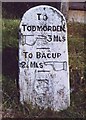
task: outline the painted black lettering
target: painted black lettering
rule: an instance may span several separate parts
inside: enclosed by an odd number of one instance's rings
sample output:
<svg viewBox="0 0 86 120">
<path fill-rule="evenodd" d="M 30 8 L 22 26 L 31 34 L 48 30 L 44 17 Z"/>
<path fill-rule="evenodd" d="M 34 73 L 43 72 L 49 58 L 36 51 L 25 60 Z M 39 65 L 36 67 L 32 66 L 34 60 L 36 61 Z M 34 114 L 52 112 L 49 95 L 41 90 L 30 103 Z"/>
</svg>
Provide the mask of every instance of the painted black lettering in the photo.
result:
<svg viewBox="0 0 86 120">
<path fill-rule="evenodd" d="M 43 63 L 39 63 L 40 68 L 43 68 Z"/>
<path fill-rule="evenodd" d="M 57 53 L 57 58 L 61 56 L 61 53 Z"/>
<path fill-rule="evenodd" d="M 48 26 L 48 31 L 52 31 L 52 27 L 50 26 Z"/>
<path fill-rule="evenodd" d="M 42 58 L 46 58 L 46 57 L 45 53 L 42 53 Z"/>
<path fill-rule="evenodd" d="M 33 54 L 31 53 L 29 53 L 28 57 L 31 58 L 33 57 Z"/>
<path fill-rule="evenodd" d="M 40 58 L 41 57 L 41 53 L 40 52 L 36 52 L 36 58 Z"/>
<path fill-rule="evenodd" d="M 56 31 L 57 30 L 56 26 L 53 26 L 53 31 Z"/>
<path fill-rule="evenodd" d="M 39 21 L 40 19 L 41 14 L 39 13 L 37 15 Z"/>
<path fill-rule="evenodd" d="M 23 52 L 25 57 L 26 59 L 27 57 L 27 53 L 29 52 Z"/>
<path fill-rule="evenodd" d="M 36 31 L 36 27 L 34 26 L 32 26 L 32 31 Z"/>
<path fill-rule="evenodd" d="M 54 35 L 53 37 L 53 41 L 58 41 L 58 35 Z"/>
<path fill-rule="evenodd" d="M 38 66 L 36 62 L 34 61 L 35 62 L 30 62 L 30 67 L 33 68 L 38 68 Z"/>
<path fill-rule="evenodd" d="M 62 36 L 63 42 L 67 40 L 66 39 L 65 36 Z"/>
<path fill-rule="evenodd" d="M 27 30 L 30 31 L 31 31 L 31 26 L 27 26 Z"/>
<path fill-rule="evenodd" d="M 48 35 L 48 37 L 47 41 L 50 42 L 52 41 L 52 35 Z"/>
<path fill-rule="evenodd" d="M 43 26 L 43 30 L 46 31 L 47 31 L 47 26 Z"/>
<path fill-rule="evenodd" d="M 47 55 L 47 58 L 51 58 L 51 54 L 49 52 Z"/>
<path fill-rule="evenodd" d="M 45 22 L 48 18 L 46 14 L 43 16 L 43 20 L 45 20 Z"/>
<path fill-rule="evenodd" d="M 20 63 L 20 66 L 23 68 L 25 68 L 26 62 L 24 62 L 24 61 Z"/>
<path fill-rule="evenodd" d="M 62 42 L 61 36 L 59 36 L 59 42 Z"/>
<path fill-rule="evenodd" d="M 42 26 L 37 26 L 37 31 L 42 31 Z"/>
<path fill-rule="evenodd" d="M 56 53 L 52 53 L 52 58 L 56 58 Z"/>
<path fill-rule="evenodd" d="M 23 31 L 25 31 L 25 26 L 28 26 L 24 24 L 22 25 L 23 27 Z"/>
<path fill-rule="evenodd" d="M 60 31 L 62 31 L 66 32 L 65 28 L 65 24 L 62 26 L 60 26 Z"/>
</svg>

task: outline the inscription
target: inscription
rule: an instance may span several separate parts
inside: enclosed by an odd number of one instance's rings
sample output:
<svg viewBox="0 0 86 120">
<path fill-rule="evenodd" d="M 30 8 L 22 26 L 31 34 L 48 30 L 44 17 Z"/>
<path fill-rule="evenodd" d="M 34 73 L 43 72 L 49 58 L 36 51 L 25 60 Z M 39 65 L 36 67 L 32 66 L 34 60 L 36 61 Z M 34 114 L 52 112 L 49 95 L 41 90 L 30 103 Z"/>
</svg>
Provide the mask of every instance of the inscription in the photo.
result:
<svg viewBox="0 0 86 120">
<path fill-rule="evenodd" d="M 45 15 L 40 14 L 42 13 L 37 13 L 37 18 L 38 20 L 42 20 L 46 21 L 48 18 L 48 17 L 45 13 Z"/>
<path fill-rule="evenodd" d="M 20 94 L 20 98 L 22 102 L 26 101 L 30 101 L 32 103 L 33 107 L 34 105 L 45 108 L 49 107 L 53 110 L 57 111 L 61 109 L 61 110 L 65 108 L 69 105 L 69 77 L 68 60 L 67 41 L 67 28 L 65 19 L 63 15 L 59 11 L 52 7 L 43 5 L 43 6 L 34 7 L 26 12 L 23 17 L 20 25 L 20 29 L 21 33 L 20 32 L 19 51 L 19 63 L 20 73 L 19 77 L 20 89 L 21 90 Z M 64 102 L 67 101 L 66 103 Z"/>
<path fill-rule="evenodd" d="M 39 59 L 46 58 L 55 58 L 53 59 L 58 58 L 61 56 L 61 53 L 57 53 L 47 52 L 36 52 L 35 54 L 35 58 Z M 25 52 L 23 52 L 23 53 L 26 59 L 27 58 L 32 58 L 33 57 L 33 53 Z M 49 48 L 36 48 L 39 49 L 51 49 Z"/>
<path fill-rule="evenodd" d="M 34 36 L 34 35 L 22 35 L 24 36 L 20 36 L 22 37 L 21 42 L 22 45 L 26 45 L 33 46 L 38 42 L 39 42 L 40 40 L 42 45 L 44 41 L 45 45 L 47 43 L 53 42 L 56 43 L 65 42 L 66 41 L 66 37 L 62 35 L 52 35 L 54 36 L 50 35 L 46 35 L 48 36 L 42 35 Z M 31 39 L 31 41 L 28 40 Z M 33 38 L 31 37 L 33 36 Z M 29 42 L 28 43 L 28 41 L 29 41 Z"/>
<path fill-rule="evenodd" d="M 23 29 L 22 27 L 23 31 L 30 31 L 28 32 L 33 31 L 48 31 L 57 32 L 55 31 L 60 32 L 66 32 L 65 27 L 65 25 L 61 26 L 60 25 L 56 26 L 45 26 L 47 25 L 42 26 L 38 26 L 30 25 L 22 24 Z"/>
</svg>

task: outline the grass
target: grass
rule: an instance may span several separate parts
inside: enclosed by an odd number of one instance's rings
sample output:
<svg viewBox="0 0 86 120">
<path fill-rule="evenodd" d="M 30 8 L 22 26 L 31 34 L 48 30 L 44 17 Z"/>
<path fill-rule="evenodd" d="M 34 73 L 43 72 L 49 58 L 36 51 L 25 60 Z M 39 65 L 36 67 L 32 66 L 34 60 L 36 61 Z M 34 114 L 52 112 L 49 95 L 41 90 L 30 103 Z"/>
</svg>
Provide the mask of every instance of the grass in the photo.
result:
<svg viewBox="0 0 86 120">
<path fill-rule="evenodd" d="M 84 58 L 85 55 L 84 50 L 84 40 L 86 39 L 82 38 L 78 38 L 72 37 L 74 38 L 70 37 L 68 39 L 69 53 L 69 58 L 70 66 L 71 64 L 74 69 L 77 67 L 79 68 L 77 69 L 82 69 L 83 70 L 85 65 L 84 61 L 85 63 Z"/>
<path fill-rule="evenodd" d="M 3 48 L 8 47 L 18 47 L 18 29 L 20 21 L 18 20 L 3 20 L 2 23 L 2 33 L 3 37 L 2 35 Z"/>
<path fill-rule="evenodd" d="M 2 50 L 2 20 L 0 18 L 0 53 Z"/>
<path fill-rule="evenodd" d="M 85 57 L 84 48 L 86 25 L 78 23 L 68 23 L 68 48 L 69 56 L 70 74 L 71 88 L 75 89 L 74 90 L 71 94 L 71 105 L 68 109 L 61 111 L 57 113 L 50 110 L 51 109 L 45 110 L 45 111 L 42 115 L 43 117 L 50 116 L 55 116 L 59 118 L 82 118 L 86 117 L 86 113 L 85 111 L 86 107 L 85 100 L 85 95 L 86 91 L 85 84 L 85 78 L 86 74 L 84 70 L 86 68 L 85 61 Z M 2 46 L 3 52 L 3 92 L 4 92 L 3 99 L 3 103 L 4 117 L 7 117 L 6 111 L 8 110 L 8 117 L 27 117 L 34 114 L 38 112 L 37 109 L 33 110 L 31 108 L 31 115 L 30 113 L 27 108 L 26 108 L 19 103 L 18 100 L 18 92 L 17 85 L 18 69 L 18 64 L 17 66 L 18 60 L 18 29 L 20 21 L 20 20 L 3 19 L 2 24 L 2 38 L 3 48 Z M 9 112 L 10 108 L 12 110 Z"/>
</svg>

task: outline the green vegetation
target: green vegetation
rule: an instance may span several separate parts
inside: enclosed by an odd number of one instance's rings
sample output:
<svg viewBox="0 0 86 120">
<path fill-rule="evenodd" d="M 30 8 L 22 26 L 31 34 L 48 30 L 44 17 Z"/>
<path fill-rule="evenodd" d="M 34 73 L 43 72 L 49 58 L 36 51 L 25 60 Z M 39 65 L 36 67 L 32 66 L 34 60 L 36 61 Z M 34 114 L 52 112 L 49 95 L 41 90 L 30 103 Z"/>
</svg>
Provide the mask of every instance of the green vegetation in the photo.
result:
<svg viewBox="0 0 86 120">
<path fill-rule="evenodd" d="M 85 55 L 84 50 L 85 35 L 86 29 L 86 25 L 78 23 L 68 23 L 68 43 L 69 57 L 70 73 L 71 89 L 73 89 L 73 92 L 71 92 L 71 106 L 66 110 L 61 111 L 57 113 L 52 111 L 49 109 L 48 109 L 44 111 L 41 110 L 39 111 L 40 115 L 38 115 L 44 117 L 49 116 L 53 117 L 51 116 L 62 118 L 82 118 L 86 117 L 86 113 L 85 111 L 86 107 L 85 100 L 85 95 L 86 91 L 85 84 L 85 78 L 86 74 L 84 70 L 86 68 L 84 58 Z M 3 51 L 3 109 L 4 113 L 3 116 L 6 117 L 30 117 L 34 115 L 38 112 L 37 109 L 31 109 L 31 105 L 29 105 L 30 107 L 30 109 L 25 106 L 23 106 L 19 103 L 18 98 L 18 92 L 19 92 L 17 88 L 18 70 L 18 29 L 20 21 L 20 20 L 3 19 L 2 26 L 2 31 L 3 37 L 2 35 Z"/>
<path fill-rule="evenodd" d="M 3 48 L 10 47 L 18 47 L 18 30 L 20 21 L 18 20 L 14 20 L 6 19 L 8 20 L 4 19 L 2 22 L 2 36 L 3 34 L 2 38 L 3 44 Z"/>
</svg>

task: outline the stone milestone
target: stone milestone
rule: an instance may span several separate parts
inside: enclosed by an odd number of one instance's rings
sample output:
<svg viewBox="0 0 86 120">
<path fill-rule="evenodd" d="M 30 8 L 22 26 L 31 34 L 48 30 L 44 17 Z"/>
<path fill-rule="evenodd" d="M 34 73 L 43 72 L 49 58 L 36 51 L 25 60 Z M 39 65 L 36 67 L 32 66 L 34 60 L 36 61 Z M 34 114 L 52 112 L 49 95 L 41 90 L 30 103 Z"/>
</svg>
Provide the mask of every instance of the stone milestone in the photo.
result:
<svg viewBox="0 0 86 120">
<path fill-rule="evenodd" d="M 19 30 L 20 28 L 19 51 L 19 78 L 20 96 L 20 100 L 23 104 L 25 101 L 28 105 L 29 104 L 31 103 L 35 108 L 35 106 L 39 106 L 39 108 L 50 108 L 53 110 L 57 111 L 65 109 L 70 105 L 70 97 L 69 76 L 69 72 L 68 57 L 67 36 L 67 27 L 65 18 L 62 13 L 55 8 L 45 5 L 41 5 L 32 8 L 27 11 L 26 12 L 23 16 L 20 25 Z"/>
</svg>

